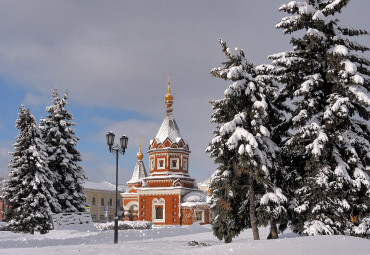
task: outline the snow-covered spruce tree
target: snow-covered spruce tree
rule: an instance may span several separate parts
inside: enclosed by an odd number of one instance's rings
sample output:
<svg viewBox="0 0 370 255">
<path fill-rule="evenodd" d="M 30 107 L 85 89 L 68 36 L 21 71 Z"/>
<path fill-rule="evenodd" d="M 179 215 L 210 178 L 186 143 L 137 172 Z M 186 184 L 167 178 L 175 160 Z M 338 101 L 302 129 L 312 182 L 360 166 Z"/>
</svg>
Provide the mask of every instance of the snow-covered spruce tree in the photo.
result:
<svg viewBox="0 0 370 255">
<path fill-rule="evenodd" d="M 16 128 L 20 130 L 14 145 L 15 152 L 10 153 L 13 157 L 9 166 L 11 169 L 9 173 L 9 177 L 4 189 L 4 197 L 9 206 L 6 212 L 5 217 L 12 231 L 21 232 L 29 232 L 35 230 L 45 234 L 51 225 L 49 218 L 51 211 L 60 210 L 60 206 L 57 201 L 56 196 L 56 192 L 53 187 L 54 175 L 49 169 L 47 163 L 47 158 L 46 147 L 42 139 L 41 133 L 36 123 L 34 116 L 22 105 L 19 112 L 19 118 L 16 122 Z"/>
<path fill-rule="evenodd" d="M 284 151 L 288 157 L 289 172 L 296 176 L 295 181 L 291 187 L 295 198 L 291 205 L 293 214 L 292 227 L 295 232 L 305 235 L 330 234 L 340 234 L 369 236 L 369 223 L 370 185 L 369 178 L 364 171 L 370 160 L 370 130 L 365 120 L 369 119 L 370 98 L 369 93 L 369 62 L 364 56 L 356 54 L 369 49 L 351 40 L 352 36 L 366 35 L 367 31 L 340 26 L 335 14 L 339 13 L 351 1 L 347 0 L 308 0 L 304 1 L 294 1 L 280 7 L 280 11 L 290 14 L 277 24 L 277 28 L 283 28 L 286 35 L 300 30 L 304 36 L 291 39 L 293 50 L 270 56 L 276 68 L 275 73 L 277 80 L 285 86 L 281 92 L 280 96 L 295 103 L 291 121 L 292 137 L 285 142 Z"/>
<path fill-rule="evenodd" d="M 78 140 L 72 127 L 76 125 L 74 124 L 72 114 L 66 110 L 68 92 L 67 90 L 63 98 L 60 98 L 58 91 L 55 88 L 52 93 L 53 100 L 53 104 L 45 109 L 49 114 L 46 118 L 41 119 L 40 126 L 44 140 L 47 146 L 48 160 L 48 165 L 51 171 L 55 172 L 56 180 L 53 185 L 58 194 L 57 198 L 61 206 L 62 212 L 83 212 L 86 208 L 86 197 L 83 188 L 83 183 L 87 178 L 82 168 L 79 164 L 81 157 L 79 152 L 76 148 Z M 61 211 L 54 211 L 57 213 Z"/>
<path fill-rule="evenodd" d="M 212 191 L 211 201 L 211 207 L 217 215 L 213 224 L 214 234 L 220 239 L 229 242 L 245 228 L 252 228 L 254 239 L 259 239 L 258 224 L 256 210 L 260 202 L 258 198 L 263 197 L 266 208 L 272 208 L 274 203 L 272 197 L 276 198 L 275 203 L 281 205 L 286 199 L 271 181 L 270 174 L 278 164 L 279 149 L 270 138 L 270 126 L 265 125 L 269 120 L 275 118 L 275 114 L 269 115 L 270 104 L 266 100 L 266 94 L 270 95 L 273 90 L 264 84 L 258 85 L 254 78 L 256 71 L 253 65 L 246 61 L 243 50 L 233 50 L 227 47 L 226 43 L 220 40 L 222 50 L 229 61 L 223 63 L 223 67 L 215 68 L 210 72 L 213 76 L 234 82 L 225 91 L 225 98 L 211 102 L 215 111 L 212 115 L 212 121 L 217 124 L 214 136 L 207 150 L 219 166 L 211 180 L 210 187 Z M 266 213 L 268 219 L 264 218 L 264 222 L 271 219 L 273 213 Z"/>
<path fill-rule="evenodd" d="M 280 145 L 284 137 L 286 137 L 286 130 L 287 122 L 285 117 L 287 110 L 285 106 L 279 102 L 277 93 L 278 87 L 270 73 L 275 67 L 263 64 L 255 68 L 256 72 L 255 83 L 260 89 L 260 93 L 265 97 L 264 101 L 266 104 L 264 115 L 269 114 L 262 119 L 261 124 L 268 128 L 269 132 L 267 137 L 262 137 L 264 144 L 270 146 L 267 150 L 263 149 L 267 154 L 268 162 L 271 164 L 264 176 L 263 185 L 264 189 L 261 195 L 260 204 L 257 210 L 257 214 L 259 223 L 265 225 L 270 221 L 271 230 L 268 239 L 274 239 L 278 238 L 278 232 L 282 232 L 286 229 L 288 224 L 287 198 L 283 193 L 283 189 L 290 180 L 282 164 L 282 160 L 281 149 L 276 147 Z"/>
<path fill-rule="evenodd" d="M 249 201 L 245 199 L 248 192 L 248 188 L 246 182 L 247 176 L 245 172 L 237 171 L 238 154 L 234 150 L 230 150 L 226 144 L 231 134 L 225 134 L 220 131 L 224 124 L 233 120 L 235 116 L 243 110 L 245 103 L 235 96 L 231 95 L 223 99 L 211 101 L 212 106 L 215 111 L 212 115 L 212 122 L 218 124 L 214 132 L 214 136 L 207 150 L 213 158 L 218 167 L 211 179 L 210 188 L 212 190 L 211 203 L 211 208 L 217 215 L 213 223 L 213 232 L 216 237 L 228 243 L 244 229 L 251 227 L 249 216 Z M 230 61 L 224 64 L 226 67 L 216 68 L 211 71 L 211 74 L 216 77 L 221 77 L 226 80 L 228 71 L 233 65 L 238 66 L 241 64 L 240 56 L 228 53 L 226 43 L 220 40 L 222 49 Z M 251 71 L 252 65 L 242 67 L 239 69 L 248 68 L 245 72 Z M 245 79 L 241 77 L 240 80 Z"/>
</svg>

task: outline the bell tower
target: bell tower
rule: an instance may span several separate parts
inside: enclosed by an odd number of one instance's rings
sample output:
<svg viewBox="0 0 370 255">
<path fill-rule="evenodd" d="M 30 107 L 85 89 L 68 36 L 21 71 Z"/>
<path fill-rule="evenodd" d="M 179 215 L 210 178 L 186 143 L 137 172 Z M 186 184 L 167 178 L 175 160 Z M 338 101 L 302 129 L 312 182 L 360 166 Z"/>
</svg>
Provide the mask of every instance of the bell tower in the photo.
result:
<svg viewBox="0 0 370 255">
<path fill-rule="evenodd" d="M 150 141 L 149 152 L 148 150 L 149 158 L 150 176 L 175 178 L 177 179 L 182 177 L 187 179 L 181 182 L 188 187 L 194 188 L 194 183 L 189 183 L 189 179 L 194 180 L 189 177 L 188 168 L 189 170 L 189 161 L 190 151 L 188 145 L 183 138 L 173 115 L 173 109 L 172 107 L 174 98 L 171 93 L 171 88 L 170 75 L 168 81 L 168 88 L 166 96 L 165 94 L 166 113 L 165 117 L 155 138 Z"/>
<path fill-rule="evenodd" d="M 206 201 L 206 195 L 196 187 L 195 179 L 191 178 L 189 174 L 189 158 L 190 154 L 189 145 L 183 137 L 173 115 L 173 106 L 174 98 L 171 93 L 171 86 L 170 77 L 168 77 L 168 87 L 165 99 L 166 110 L 164 119 L 154 139 L 149 142 L 149 176 L 147 176 L 143 162 L 143 154 L 141 151 L 141 141 L 137 158 L 138 160 L 131 179 L 128 183 L 130 188 L 122 195 L 125 212 L 125 220 L 145 220 L 150 221 L 157 225 L 190 225 L 195 221 L 199 221 L 203 223 L 209 223 L 209 207 Z"/>
</svg>

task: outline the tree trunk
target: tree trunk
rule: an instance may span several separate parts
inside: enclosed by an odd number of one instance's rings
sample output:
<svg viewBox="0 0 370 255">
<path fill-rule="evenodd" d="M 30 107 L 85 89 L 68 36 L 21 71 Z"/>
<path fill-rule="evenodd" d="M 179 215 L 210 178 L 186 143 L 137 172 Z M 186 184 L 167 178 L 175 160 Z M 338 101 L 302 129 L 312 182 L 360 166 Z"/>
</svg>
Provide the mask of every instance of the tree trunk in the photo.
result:
<svg viewBox="0 0 370 255">
<path fill-rule="evenodd" d="M 271 237 L 267 239 L 278 239 L 278 232 L 277 225 L 275 219 L 274 220 L 272 216 L 270 222 L 271 225 L 269 237 Z"/>
<path fill-rule="evenodd" d="M 251 174 L 249 174 L 249 189 L 250 207 L 250 218 L 253 235 L 254 240 L 260 240 L 259 236 L 259 232 L 258 230 L 256 213 L 255 202 L 255 196 L 254 191 L 253 178 Z"/>
</svg>

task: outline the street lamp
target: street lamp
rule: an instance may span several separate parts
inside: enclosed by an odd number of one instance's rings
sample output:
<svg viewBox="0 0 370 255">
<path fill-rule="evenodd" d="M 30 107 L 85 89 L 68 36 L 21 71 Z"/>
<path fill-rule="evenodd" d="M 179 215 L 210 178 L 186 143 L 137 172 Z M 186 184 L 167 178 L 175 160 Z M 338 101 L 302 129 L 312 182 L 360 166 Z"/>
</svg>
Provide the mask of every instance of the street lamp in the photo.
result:
<svg viewBox="0 0 370 255">
<path fill-rule="evenodd" d="M 116 157 L 116 204 L 115 209 L 114 230 L 114 243 L 118 243 L 118 191 L 118 162 L 119 154 L 124 154 L 127 147 L 128 141 L 128 137 L 124 135 L 120 138 L 120 145 L 116 144 L 114 146 L 114 142 L 115 134 L 112 132 L 108 132 L 106 135 L 107 144 L 109 147 L 109 151 L 115 155 Z"/>
</svg>

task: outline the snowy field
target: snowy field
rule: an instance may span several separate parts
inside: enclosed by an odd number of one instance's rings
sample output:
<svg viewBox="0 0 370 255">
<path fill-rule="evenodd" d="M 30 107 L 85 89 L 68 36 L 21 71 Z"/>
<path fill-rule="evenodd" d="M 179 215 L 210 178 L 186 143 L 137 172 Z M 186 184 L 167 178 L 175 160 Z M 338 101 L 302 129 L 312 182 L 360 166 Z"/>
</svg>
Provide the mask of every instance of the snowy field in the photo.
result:
<svg viewBox="0 0 370 255">
<path fill-rule="evenodd" d="M 189 254 L 257 254 L 311 255 L 315 254 L 336 255 L 370 254 L 370 240 L 345 236 L 330 236 L 300 237 L 288 231 L 281 235 L 281 239 L 275 240 L 266 240 L 268 228 L 260 228 L 260 235 L 263 240 L 253 242 L 251 230 L 245 231 L 229 245 L 219 241 L 213 235 L 210 226 L 194 225 L 190 227 L 164 227 L 147 230 L 119 230 L 119 244 L 113 244 L 113 231 L 102 231 L 98 230 L 88 231 L 66 230 L 56 230 L 42 236 L 38 232 L 34 235 L 14 233 L 0 230 L 0 254 L 18 255 L 22 254 L 32 255 L 37 254 L 46 255 L 67 254 L 71 255 L 76 254 L 88 255 L 95 254 Z M 199 245 L 192 246 L 188 243 L 195 240 Z"/>
</svg>

